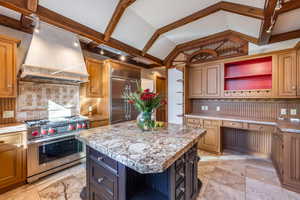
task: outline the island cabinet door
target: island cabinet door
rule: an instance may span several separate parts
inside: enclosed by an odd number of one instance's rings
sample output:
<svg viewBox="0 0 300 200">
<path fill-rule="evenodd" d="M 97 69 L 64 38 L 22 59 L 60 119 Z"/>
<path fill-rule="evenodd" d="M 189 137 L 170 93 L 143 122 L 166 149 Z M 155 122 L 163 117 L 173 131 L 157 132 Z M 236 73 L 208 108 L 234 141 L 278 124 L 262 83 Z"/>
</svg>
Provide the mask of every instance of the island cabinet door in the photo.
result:
<svg viewBox="0 0 300 200">
<path fill-rule="evenodd" d="M 195 145 L 186 155 L 186 195 L 186 199 L 189 200 L 196 199 L 199 190 L 198 187 L 198 177 L 197 179 L 198 163 L 197 148 Z"/>
</svg>

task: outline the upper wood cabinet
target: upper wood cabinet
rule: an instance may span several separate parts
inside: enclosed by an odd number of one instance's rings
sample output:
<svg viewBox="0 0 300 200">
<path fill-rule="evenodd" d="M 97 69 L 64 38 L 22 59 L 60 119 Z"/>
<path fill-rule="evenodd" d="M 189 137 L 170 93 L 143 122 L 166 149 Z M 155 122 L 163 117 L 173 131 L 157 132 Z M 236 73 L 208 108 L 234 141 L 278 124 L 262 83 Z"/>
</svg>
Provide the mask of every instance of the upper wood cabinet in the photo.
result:
<svg viewBox="0 0 300 200">
<path fill-rule="evenodd" d="M 89 74 L 89 81 L 86 85 L 86 89 L 87 97 L 92 97 L 101 98 L 103 95 L 103 73 L 104 63 L 103 61 L 89 58 L 86 58 L 86 64 L 87 70 Z"/>
<path fill-rule="evenodd" d="M 190 67 L 189 72 L 189 86 L 190 84 L 189 90 L 190 98 L 209 97 L 220 97 L 221 91 L 221 65 L 217 64 L 218 65 L 213 65 L 194 67 Z"/>
<path fill-rule="evenodd" d="M 297 52 L 297 95 L 299 98 L 300 94 L 300 49 L 298 49 Z"/>
<path fill-rule="evenodd" d="M 27 133 L 20 132 L 15 133 L 9 133 L 0 135 L 0 161 L 1 165 L 0 176 L 0 193 L 7 191 L 6 188 L 14 187 L 17 184 L 25 182 L 26 176 L 26 151 L 23 145 L 24 143 L 24 135 Z"/>
<path fill-rule="evenodd" d="M 18 40 L 12 39 L 5 36 L 0 36 L 0 98 L 3 97 L 5 98 L 10 97 L 16 97 L 17 84 L 16 81 L 16 53 L 17 45 L 19 42 Z"/>
<path fill-rule="evenodd" d="M 202 97 L 204 96 L 203 87 L 204 67 L 200 67 L 196 68 L 190 68 L 189 71 L 189 86 L 190 84 L 189 91 L 190 89 L 189 93 L 191 98 L 198 97 Z"/>
<path fill-rule="evenodd" d="M 278 96 L 281 97 L 295 97 L 297 94 L 297 59 L 295 50 L 287 53 L 281 54 L 278 55 Z"/>
</svg>

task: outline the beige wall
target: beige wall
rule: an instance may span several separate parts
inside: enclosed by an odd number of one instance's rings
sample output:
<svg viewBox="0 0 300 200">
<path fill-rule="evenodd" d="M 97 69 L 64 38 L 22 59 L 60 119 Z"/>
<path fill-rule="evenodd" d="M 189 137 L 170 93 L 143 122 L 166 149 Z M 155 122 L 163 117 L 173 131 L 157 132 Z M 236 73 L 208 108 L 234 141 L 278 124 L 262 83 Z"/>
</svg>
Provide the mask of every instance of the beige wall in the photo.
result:
<svg viewBox="0 0 300 200">
<path fill-rule="evenodd" d="M 160 68 L 148 69 L 142 69 L 141 72 L 141 78 L 144 79 L 152 80 L 153 82 L 153 87 L 155 92 L 156 88 L 156 77 L 166 77 L 166 72 L 164 67 Z M 143 85 L 143 80 L 142 83 L 142 88 L 144 88 Z"/>
<path fill-rule="evenodd" d="M 0 34 L 15 38 L 19 40 L 21 40 L 21 44 L 18 48 L 17 51 L 17 70 L 19 70 L 21 65 L 23 64 L 30 44 L 31 43 L 32 35 L 13 29 L 0 25 Z"/>
</svg>

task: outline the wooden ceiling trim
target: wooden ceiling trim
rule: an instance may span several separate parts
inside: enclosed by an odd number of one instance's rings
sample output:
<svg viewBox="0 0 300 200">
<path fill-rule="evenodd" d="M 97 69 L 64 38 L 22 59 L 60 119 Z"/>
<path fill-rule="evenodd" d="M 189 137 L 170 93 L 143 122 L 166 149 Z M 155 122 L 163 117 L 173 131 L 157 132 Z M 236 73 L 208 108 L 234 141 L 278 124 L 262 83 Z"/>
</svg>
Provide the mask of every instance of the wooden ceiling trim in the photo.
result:
<svg viewBox="0 0 300 200">
<path fill-rule="evenodd" d="M 222 41 L 227 39 L 231 39 L 231 36 L 234 36 L 239 37 L 244 40 L 248 42 L 257 43 L 258 41 L 258 39 L 251 36 L 240 33 L 235 31 L 230 30 L 226 30 L 228 31 L 225 31 L 218 33 L 205 37 L 191 41 L 177 45 L 172 51 L 165 59 L 164 62 L 166 66 L 170 66 L 172 61 L 172 60 L 176 58 L 178 54 L 184 51 L 188 51 L 196 48 L 200 46 L 204 46 L 209 44 L 213 42 L 211 41 L 214 40 L 214 42 Z"/>
<path fill-rule="evenodd" d="M 300 38 L 300 29 L 298 30 L 296 30 L 284 33 L 273 35 L 271 37 L 269 43 L 274 43 L 283 41 L 288 40 L 299 38 Z"/>
<path fill-rule="evenodd" d="M 268 29 L 272 26 L 272 18 L 273 20 L 273 24 L 277 23 L 276 22 L 277 17 L 276 13 L 274 16 L 275 9 L 277 2 L 277 0 L 269 0 L 266 2 L 265 9 L 265 13 L 264 11 L 265 18 L 262 23 L 261 27 L 259 40 L 259 44 L 262 45 L 268 44 L 272 34 L 272 31 L 268 33 Z"/>
<path fill-rule="evenodd" d="M 20 21 L 3 15 L 1 13 L 0 16 L 0 24 L 7 27 L 19 30 L 27 33 L 32 34 L 32 30 L 31 28 L 27 28 L 22 25 Z"/>
<path fill-rule="evenodd" d="M 79 35 L 83 36 L 90 39 L 99 44 L 102 43 L 117 49 L 125 52 L 134 56 L 143 56 L 141 51 L 129 45 L 123 43 L 115 39 L 111 38 L 107 42 L 103 40 L 105 35 L 92 29 L 75 21 L 61 15 L 55 12 L 43 7 L 39 5 L 35 14 L 43 21 Z M 21 13 L 25 15 L 29 15 L 33 12 L 27 9 L 27 0 L 0 0 L 0 5 L 5 7 L 16 11 Z M 158 58 L 148 54 L 145 54 L 144 57 L 160 65 L 163 65 L 163 61 Z"/>
<path fill-rule="evenodd" d="M 38 3 L 39 5 L 39 0 L 27 0 L 27 9 L 33 12 L 36 12 L 37 11 Z"/>
<path fill-rule="evenodd" d="M 259 19 L 263 20 L 264 18 L 264 14 L 263 9 L 261 9 L 254 7 L 228 2 L 219 2 L 195 13 L 165 26 L 159 29 L 154 33 L 149 41 L 148 41 L 143 49 L 143 53 L 145 54 L 152 46 L 159 37 L 163 34 L 170 31 L 190 23 L 205 17 L 209 15 L 218 11 L 222 10 L 242 15 Z"/>
<path fill-rule="evenodd" d="M 276 13 L 279 15 L 293 10 L 298 9 L 300 8 L 300 1 L 298 0 L 293 0 L 289 1 L 285 3 L 283 3 L 282 8 Z"/>
<path fill-rule="evenodd" d="M 137 0 L 120 0 L 115 10 L 105 31 L 104 36 L 104 41 L 108 41 L 110 38 L 115 29 L 121 18 L 123 14 L 127 8 L 128 7 Z"/>
</svg>

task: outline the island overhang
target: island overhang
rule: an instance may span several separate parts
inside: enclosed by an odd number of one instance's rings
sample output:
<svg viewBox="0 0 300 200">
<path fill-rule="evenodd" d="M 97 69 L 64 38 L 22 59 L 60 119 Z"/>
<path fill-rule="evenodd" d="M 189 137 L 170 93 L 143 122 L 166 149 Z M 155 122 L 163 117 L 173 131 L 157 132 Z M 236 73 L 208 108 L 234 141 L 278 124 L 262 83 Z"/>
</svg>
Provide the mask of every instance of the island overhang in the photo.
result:
<svg viewBox="0 0 300 200">
<path fill-rule="evenodd" d="M 205 133 L 206 129 L 194 129 L 183 125 L 171 124 L 166 124 L 166 126 L 155 131 L 149 132 L 144 132 L 140 130 L 134 122 L 126 122 L 114 125 L 113 125 L 81 131 L 78 138 L 88 145 L 90 147 L 111 158 L 128 167 L 142 174 L 155 173 L 161 173 L 167 169 L 179 158 L 199 141 L 201 135 Z"/>
</svg>

